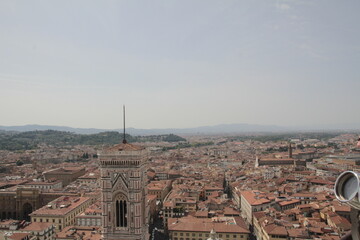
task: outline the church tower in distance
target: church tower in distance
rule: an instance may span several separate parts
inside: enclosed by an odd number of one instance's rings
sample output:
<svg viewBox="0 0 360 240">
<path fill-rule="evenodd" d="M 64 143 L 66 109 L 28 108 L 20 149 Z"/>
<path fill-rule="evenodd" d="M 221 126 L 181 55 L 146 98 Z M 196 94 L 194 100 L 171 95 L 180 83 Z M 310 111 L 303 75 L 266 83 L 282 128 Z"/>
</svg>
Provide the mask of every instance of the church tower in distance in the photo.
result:
<svg viewBox="0 0 360 240">
<path fill-rule="evenodd" d="M 128 144 L 125 139 L 123 143 L 106 149 L 98 153 L 101 169 L 102 206 L 103 240 L 144 240 L 149 238 L 148 231 L 148 209 L 146 201 L 146 196 L 147 192 L 146 185 L 146 177 L 148 154 L 146 149 L 140 146 Z"/>
</svg>

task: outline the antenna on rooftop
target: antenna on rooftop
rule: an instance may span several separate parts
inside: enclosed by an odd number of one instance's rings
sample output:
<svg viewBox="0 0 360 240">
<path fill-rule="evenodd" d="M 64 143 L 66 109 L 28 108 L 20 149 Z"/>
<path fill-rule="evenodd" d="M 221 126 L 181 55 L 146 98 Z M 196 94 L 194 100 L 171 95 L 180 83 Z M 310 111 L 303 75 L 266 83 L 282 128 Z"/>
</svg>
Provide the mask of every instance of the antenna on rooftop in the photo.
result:
<svg viewBox="0 0 360 240">
<path fill-rule="evenodd" d="M 123 144 L 126 144 L 127 143 L 126 139 L 125 128 L 125 105 L 123 105 Z"/>
</svg>

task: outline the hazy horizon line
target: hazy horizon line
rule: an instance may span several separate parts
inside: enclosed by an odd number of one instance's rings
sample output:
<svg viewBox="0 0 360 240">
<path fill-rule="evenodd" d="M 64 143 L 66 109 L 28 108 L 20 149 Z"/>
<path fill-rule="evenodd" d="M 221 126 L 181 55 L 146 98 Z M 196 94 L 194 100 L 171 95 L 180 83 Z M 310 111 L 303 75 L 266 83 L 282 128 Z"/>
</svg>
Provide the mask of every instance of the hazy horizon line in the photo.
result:
<svg viewBox="0 0 360 240">
<path fill-rule="evenodd" d="M 218 123 L 220 124 L 206 125 L 187 127 L 167 127 L 163 128 L 159 127 L 148 128 L 138 127 L 134 127 L 130 126 L 125 129 L 141 129 L 145 130 L 168 129 L 193 129 L 207 127 L 233 126 L 238 125 L 244 125 L 264 127 L 275 127 L 287 129 L 291 130 L 295 128 L 321 128 L 321 126 L 327 127 L 340 128 L 345 128 L 347 129 L 337 129 L 340 130 L 360 130 L 360 123 L 347 123 L 331 124 L 333 123 L 325 124 L 308 124 L 286 125 L 266 124 L 248 123 Z M 62 127 L 78 129 L 92 129 L 111 130 L 124 129 L 121 127 L 110 128 L 106 127 L 81 127 L 65 125 L 49 124 L 44 124 L 30 123 L 32 124 L 12 125 L 0 125 L 0 127 L 10 128 L 13 127 L 39 126 L 46 127 Z M 330 130 L 336 130 L 335 128 Z M 352 126 L 349 128 L 346 127 Z"/>
</svg>

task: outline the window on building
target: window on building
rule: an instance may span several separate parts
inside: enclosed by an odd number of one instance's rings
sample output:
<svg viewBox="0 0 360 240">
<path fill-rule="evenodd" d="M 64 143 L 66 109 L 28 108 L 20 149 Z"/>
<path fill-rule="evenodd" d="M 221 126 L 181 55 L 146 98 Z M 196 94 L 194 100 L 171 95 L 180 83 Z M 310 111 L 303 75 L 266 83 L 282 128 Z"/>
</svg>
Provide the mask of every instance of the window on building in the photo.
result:
<svg viewBox="0 0 360 240">
<path fill-rule="evenodd" d="M 119 200 L 116 200 L 116 226 L 119 227 L 127 227 L 127 201 L 123 199 Z"/>
</svg>

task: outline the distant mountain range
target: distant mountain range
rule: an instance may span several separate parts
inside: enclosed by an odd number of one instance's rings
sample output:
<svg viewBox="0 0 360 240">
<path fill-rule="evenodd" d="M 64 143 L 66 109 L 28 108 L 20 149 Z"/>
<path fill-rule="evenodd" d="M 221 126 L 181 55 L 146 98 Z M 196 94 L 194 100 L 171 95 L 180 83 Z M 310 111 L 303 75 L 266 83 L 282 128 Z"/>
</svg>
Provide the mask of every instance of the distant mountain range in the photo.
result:
<svg viewBox="0 0 360 240">
<path fill-rule="evenodd" d="M 196 127 L 194 128 L 177 128 L 155 129 L 146 129 L 126 128 L 127 133 L 135 136 L 144 135 L 174 134 L 193 135 L 220 134 L 252 133 L 267 132 L 276 132 L 299 131 L 323 131 L 346 130 L 360 130 L 360 124 L 334 125 L 318 125 L 298 127 L 286 127 L 271 125 L 242 124 L 221 124 L 222 125 Z M 25 125 L 21 126 L 0 126 L 0 130 L 9 131 L 15 131 L 20 132 L 40 130 L 51 130 L 64 131 L 82 134 L 94 134 L 102 132 L 113 131 L 122 132 L 122 129 L 108 129 L 86 128 L 75 128 L 64 126 L 38 125 Z"/>
<path fill-rule="evenodd" d="M 220 125 L 212 126 L 207 126 L 192 128 L 177 128 L 155 129 L 145 129 L 127 128 L 126 132 L 132 135 L 147 135 L 170 134 L 187 134 L 185 135 L 194 134 L 226 134 L 233 133 L 256 132 L 271 132 L 286 131 L 286 128 L 276 126 L 266 125 L 239 124 L 238 124 L 224 124 Z M 40 130 L 51 130 L 64 131 L 76 133 L 81 134 L 94 134 L 109 131 L 113 131 L 122 132 L 124 129 L 107 129 L 85 128 L 75 128 L 64 126 L 38 125 L 25 125 L 23 126 L 0 126 L 0 130 L 11 131 L 16 131 L 20 132 Z"/>
</svg>

